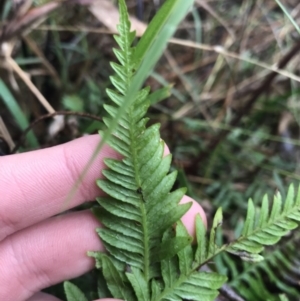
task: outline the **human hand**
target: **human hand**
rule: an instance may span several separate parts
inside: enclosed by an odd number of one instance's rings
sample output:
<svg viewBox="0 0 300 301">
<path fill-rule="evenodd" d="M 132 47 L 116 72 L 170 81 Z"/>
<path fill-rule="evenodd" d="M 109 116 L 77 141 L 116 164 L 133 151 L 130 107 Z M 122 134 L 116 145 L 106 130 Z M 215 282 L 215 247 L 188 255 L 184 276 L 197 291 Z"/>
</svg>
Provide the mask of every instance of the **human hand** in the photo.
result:
<svg viewBox="0 0 300 301">
<path fill-rule="evenodd" d="M 89 210 L 69 213 L 57 216 L 63 210 L 70 209 L 104 194 L 96 185 L 95 180 L 102 177 L 101 170 L 106 167 L 103 162 L 104 157 L 120 158 L 116 152 L 106 145 L 97 157 L 70 201 L 66 202 L 68 196 L 76 180 L 77 180 L 99 142 L 99 136 L 95 135 L 81 138 L 65 144 L 47 149 L 3 157 L 0 157 L 0 300 L 13 301 L 58 301 L 55 297 L 40 292 L 42 289 L 65 280 L 80 276 L 94 267 L 94 260 L 86 255 L 87 250 L 105 250 L 94 229 L 100 226 Z M 189 211 L 182 219 L 189 232 L 193 235 L 194 217 L 198 212 L 206 224 L 205 214 L 199 204 L 192 200 L 194 204 Z M 189 197 L 184 197 L 182 202 L 192 201 Z"/>
</svg>

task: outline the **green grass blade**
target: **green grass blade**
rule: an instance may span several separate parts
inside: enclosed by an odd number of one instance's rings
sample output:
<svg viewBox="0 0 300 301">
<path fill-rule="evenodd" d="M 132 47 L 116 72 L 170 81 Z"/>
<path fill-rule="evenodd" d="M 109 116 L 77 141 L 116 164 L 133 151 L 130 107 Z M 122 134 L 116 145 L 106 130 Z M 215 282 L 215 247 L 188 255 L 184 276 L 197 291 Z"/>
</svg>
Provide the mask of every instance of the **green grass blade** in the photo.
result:
<svg viewBox="0 0 300 301">
<path fill-rule="evenodd" d="M 151 21 L 147 28 L 146 32 L 144 33 L 137 46 L 135 54 L 135 57 L 138 62 L 144 60 L 146 56 L 148 51 L 154 44 L 159 44 L 156 42 L 166 43 L 168 40 L 160 40 L 159 35 L 169 27 L 173 32 L 177 26 L 182 19 L 193 4 L 195 0 L 167 0 L 155 16 Z M 161 54 L 159 52 L 159 57 Z M 173 29 L 170 28 L 174 27 Z"/>
<path fill-rule="evenodd" d="M 282 4 L 280 0 L 275 0 L 275 1 L 284 13 L 295 28 L 297 31 L 299 35 L 300 33 L 300 28 L 299 26 L 291 15 L 287 10 L 283 4 Z"/>
<path fill-rule="evenodd" d="M 4 103 L 14 118 L 16 123 L 17 123 L 22 130 L 25 130 L 29 125 L 28 121 L 26 117 L 22 111 L 19 105 L 16 100 L 7 87 L 4 82 L 0 79 L 0 96 L 2 99 Z M 31 147 L 35 148 L 39 146 L 39 144 L 33 132 L 31 130 L 28 134 L 27 139 L 28 143 Z"/>
</svg>

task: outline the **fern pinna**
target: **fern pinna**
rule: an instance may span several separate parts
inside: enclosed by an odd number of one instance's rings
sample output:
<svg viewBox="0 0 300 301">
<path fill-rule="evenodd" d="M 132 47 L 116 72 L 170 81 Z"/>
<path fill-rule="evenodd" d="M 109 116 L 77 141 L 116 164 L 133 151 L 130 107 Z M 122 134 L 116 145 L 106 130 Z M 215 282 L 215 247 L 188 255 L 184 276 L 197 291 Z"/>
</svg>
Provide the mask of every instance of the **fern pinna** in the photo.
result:
<svg viewBox="0 0 300 301">
<path fill-rule="evenodd" d="M 276 196 L 270 212 L 267 198 L 265 199 L 258 219 L 252 201 L 249 202 L 248 211 L 242 236 L 233 242 L 222 246 L 216 245 L 216 233 L 222 223 L 222 209 L 217 210 L 209 236 L 199 215 L 195 218 L 196 236 L 195 244 L 180 220 L 190 207 L 190 204 L 178 205 L 185 192 L 183 188 L 170 192 L 176 179 L 176 172 L 169 173 L 172 155 L 164 156 L 164 144 L 160 137 L 158 123 L 146 128 L 148 119 L 144 117 L 150 104 L 149 100 L 153 95 L 149 94 L 149 88 L 145 88 L 136 93 L 129 106 L 124 107 L 125 100 L 139 62 L 135 57 L 135 49 L 132 45 L 136 33 L 131 32 L 127 9 L 124 0 L 120 0 L 120 23 L 118 27 L 119 35 L 115 39 L 120 48 L 113 51 L 120 62 L 110 64 L 116 74 L 110 78 L 115 90 L 108 89 L 107 92 L 113 104 L 103 106 L 110 117 L 102 118 L 108 129 L 114 123 L 120 107 L 125 108 L 125 113 L 121 116 L 109 142 L 110 146 L 123 156 L 123 160 L 105 159 L 106 168 L 103 172 L 105 179 L 97 181 L 98 186 L 108 195 L 97 199 L 100 206 L 93 211 L 104 226 L 97 231 L 108 253 L 90 252 L 88 254 L 96 259 L 96 267 L 100 269 L 105 280 L 99 289 L 99 297 L 112 297 L 132 301 L 186 300 L 213 301 L 218 294 L 218 290 L 226 280 L 226 277 L 215 272 L 204 272 L 199 268 L 212 261 L 215 256 L 224 251 L 232 253 L 247 261 L 258 261 L 262 259 L 260 253 L 265 245 L 274 244 L 290 230 L 298 225 L 294 222 L 300 220 L 300 197 L 294 198 L 292 187 L 283 208 L 280 197 Z M 68 296 L 74 296 L 75 288 L 68 282 L 65 287 Z"/>
</svg>

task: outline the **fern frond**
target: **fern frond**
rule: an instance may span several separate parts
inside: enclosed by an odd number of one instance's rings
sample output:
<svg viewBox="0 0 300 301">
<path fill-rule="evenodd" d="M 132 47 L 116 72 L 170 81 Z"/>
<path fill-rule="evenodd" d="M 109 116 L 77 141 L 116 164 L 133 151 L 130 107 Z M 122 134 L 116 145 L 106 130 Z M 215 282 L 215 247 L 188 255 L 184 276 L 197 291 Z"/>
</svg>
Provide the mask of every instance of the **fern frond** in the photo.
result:
<svg viewBox="0 0 300 301">
<path fill-rule="evenodd" d="M 283 243 L 275 249 L 267 250 L 268 251 L 264 256 L 265 260 L 254 264 L 244 263 L 242 271 L 232 276 L 232 280 L 228 283 L 232 288 L 237 289 L 242 296 L 247 300 L 252 301 L 259 301 L 270 300 L 279 301 L 280 297 L 274 293 L 274 289 L 276 286 L 276 291 L 284 293 L 289 297 L 296 298 L 299 296 L 299 267 L 298 256 L 299 240 L 300 238 L 299 233 L 294 233 L 289 240 Z M 265 281 L 266 275 L 268 280 Z M 295 287 L 291 286 L 292 282 Z"/>
<path fill-rule="evenodd" d="M 285 202 L 282 201 L 282 197 L 278 192 L 275 196 L 270 210 L 270 208 L 267 195 L 263 199 L 262 206 L 258 215 L 250 198 L 248 205 L 247 216 L 243 228 L 242 235 L 236 240 L 228 244 L 221 246 L 215 245 L 215 234 L 217 229 L 222 223 L 222 212 L 220 208 L 215 215 L 209 239 L 207 237 L 204 227 L 199 219 L 196 222 L 197 248 L 195 262 L 196 265 L 203 265 L 221 252 L 225 251 L 238 256 L 245 261 L 256 262 L 263 260 L 263 256 L 259 255 L 263 250 L 265 246 L 269 246 L 276 243 L 284 236 L 297 227 L 300 220 L 300 188 L 296 197 L 293 185 L 288 188 L 288 193 Z"/>
<path fill-rule="evenodd" d="M 89 254 L 96 258 L 98 267 L 101 267 L 109 288 L 114 297 L 133 300 L 133 297 L 125 296 L 129 282 L 131 283 L 138 300 L 150 300 L 150 284 L 157 273 L 161 261 L 173 257 L 181 250 L 191 243 L 191 238 L 187 235 L 173 237 L 162 241 L 162 235 L 187 212 L 191 204 L 178 205 L 185 193 L 185 188 L 170 192 L 176 179 L 176 172 L 169 173 L 171 161 L 171 154 L 163 158 L 164 144 L 160 139 L 159 125 L 155 124 L 147 128 L 146 124 L 148 119 L 144 117 L 149 106 L 149 89 L 145 88 L 138 92 L 123 116 L 108 143 L 125 158 L 121 161 L 106 159 L 105 163 L 110 169 L 102 171 L 106 179 L 97 181 L 98 186 L 109 196 L 96 199 L 101 207 L 93 211 L 105 227 L 97 230 L 97 231 L 111 257 L 93 251 Z M 105 105 L 104 108 L 110 116 L 102 119 L 108 128 L 116 116 L 118 108 L 122 105 L 136 68 L 136 62 L 133 57 L 135 48 L 131 46 L 135 35 L 131 31 L 125 2 L 121 0 L 120 5 L 120 24 L 118 28 L 120 35 L 115 37 L 120 48 L 114 51 L 120 64 L 113 63 L 111 65 L 116 74 L 110 78 L 115 90 L 106 90 L 114 105 Z M 126 278 L 121 277 L 127 266 L 131 270 L 126 273 Z M 121 282 L 125 285 L 120 286 Z"/>
<path fill-rule="evenodd" d="M 216 213 L 213 222 L 212 228 L 209 235 L 207 235 L 205 227 L 199 215 L 196 218 L 196 231 L 197 247 L 193 259 L 193 263 L 187 263 L 186 258 L 190 259 L 192 255 L 184 256 L 192 253 L 189 245 L 184 250 L 179 252 L 179 266 L 172 258 L 173 266 L 170 267 L 170 263 L 164 265 L 174 274 L 174 270 L 181 274 L 181 279 L 172 280 L 172 288 L 176 293 L 178 288 L 186 281 L 190 280 L 189 275 L 195 275 L 199 266 L 202 266 L 210 261 L 217 255 L 225 251 L 237 255 L 246 261 L 259 262 L 264 258 L 259 254 L 264 248 L 264 246 L 275 244 L 279 239 L 297 226 L 296 221 L 300 221 L 300 188 L 295 198 L 294 188 L 291 184 L 284 204 L 279 193 L 274 197 L 273 206 L 269 210 L 268 200 L 265 196 L 259 215 L 255 215 L 255 209 L 251 200 L 249 202 L 247 217 L 244 226 L 242 236 L 235 241 L 231 243 L 221 246 L 216 245 L 216 234 L 222 223 L 222 212 L 220 208 Z M 260 276 L 256 272 L 253 277 L 248 276 L 243 280 L 248 283 L 247 287 L 243 290 L 243 283 L 240 283 L 238 290 L 248 291 L 248 298 L 251 293 L 254 300 L 260 300 L 255 295 L 255 290 L 249 290 L 249 286 L 253 287 L 258 284 L 262 284 L 262 281 L 257 281 Z M 221 277 L 219 285 L 226 280 L 222 275 L 209 273 L 201 275 L 206 279 L 212 278 L 214 283 L 217 283 L 217 277 Z M 263 297 L 264 301 L 273 297 L 267 290 L 262 287 L 258 290 L 265 293 Z M 190 298 L 197 301 L 197 295 L 190 294 Z M 189 292 L 193 292 L 192 286 L 189 286 Z M 205 295 L 202 291 L 201 296 L 202 300 Z M 190 269 L 185 268 L 189 265 Z M 211 289 L 214 287 L 210 284 Z M 180 233 L 183 234 L 181 228 Z"/>
<path fill-rule="evenodd" d="M 192 246 L 188 244 L 185 248 L 178 252 L 178 258 L 174 257 L 167 260 L 163 260 L 161 264 L 161 269 L 165 286 L 164 288 L 155 300 L 180 300 L 184 299 L 200 301 L 211 301 L 215 299 L 218 294 L 218 289 L 223 285 L 226 280 L 226 277 L 217 273 L 209 272 L 211 273 L 200 271 L 198 264 L 193 266 L 197 259 L 198 253 L 193 251 Z M 176 224 L 176 236 L 181 237 L 188 236 L 188 233 L 181 221 Z M 202 223 L 201 227 L 205 228 L 200 217 L 198 216 L 198 222 Z M 172 234 L 165 232 L 164 239 Z"/>
<path fill-rule="evenodd" d="M 267 196 L 263 198 L 262 206 L 258 215 L 257 215 L 252 199 L 249 200 L 246 220 L 243 229 L 242 236 L 234 242 L 229 245 L 225 250 L 238 256 L 247 261 L 258 261 L 263 258 L 258 254 L 264 249 L 264 246 L 272 245 L 276 243 L 285 235 L 297 227 L 300 220 L 300 189 L 299 189 L 296 197 L 293 185 L 288 188 L 288 193 L 285 202 L 283 203 L 281 195 L 277 193 L 274 198 L 272 206 L 270 208 Z"/>
<path fill-rule="evenodd" d="M 296 197 L 294 188 L 291 184 L 284 204 L 281 197 L 278 193 L 274 198 L 271 208 L 269 206 L 267 197 L 265 195 L 259 214 L 257 214 L 252 201 L 249 202 L 246 220 L 243 229 L 242 236 L 235 241 L 231 243 L 221 246 L 216 246 L 216 233 L 222 222 L 222 213 L 221 208 L 216 212 L 210 234 L 208 235 L 200 217 L 196 216 L 196 232 L 197 246 L 192 266 L 194 268 L 188 272 L 191 275 L 197 271 L 197 268 L 212 260 L 215 256 L 225 251 L 237 255 L 246 261 L 256 262 L 260 262 L 263 258 L 259 253 L 267 246 L 275 244 L 279 239 L 290 231 L 296 228 L 300 219 L 300 188 Z M 252 273 L 246 273 L 243 278 L 242 275 L 235 277 L 241 279 L 235 287 L 246 296 L 248 300 L 278 300 L 279 296 L 275 299 L 273 295 L 264 287 L 260 274 L 257 270 L 252 269 Z M 271 272 L 268 264 L 262 262 L 261 267 L 274 281 L 274 276 L 271 277 Z M 295 294 L 295 290 L 287 286 L 282 286 L 283 292 Z M 183 283 L 177 280 L 172 282 L 172 286 L 176 293 L 177 287 Z M 220 275 L 210 273 L 202 276 L 206 277 L 220 277 Z M 176 265 L 174 258 L 172 270 L 169 274 L 174 273 Z M 181 276 L 187 272 L 184 268 L 179 268 Z M 201 300 L 192 294 L 188 296 L 195 300 Z M 221 275 L 220 283 L 225 280 Z M 205 295 L 202 291 L 201 296 L 202 300 Z M 277 256 L 281 257 L 281 262 L 283 259 L 279 252 Z M 189 286 L 189 292 L 194 291 Z M 185 251 L 190 252 L 187 246 Z M 277 283 L 282 284 L 277 278 Z M 217 283 L 215 278 L 212 282 Z M 210 283 L 210 288 L 213 288 Z"/>
</svg>

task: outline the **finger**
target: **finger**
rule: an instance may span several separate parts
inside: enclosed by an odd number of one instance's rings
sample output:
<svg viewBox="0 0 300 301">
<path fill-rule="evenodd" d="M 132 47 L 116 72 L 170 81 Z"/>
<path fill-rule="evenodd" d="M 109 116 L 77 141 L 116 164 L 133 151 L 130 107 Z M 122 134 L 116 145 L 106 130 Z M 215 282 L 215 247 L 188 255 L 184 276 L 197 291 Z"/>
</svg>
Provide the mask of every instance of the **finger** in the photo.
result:
<svg viewBox="0 0 300 301">
<path fill-rule="evenodd" d="M 166 143 L 164 143 L 164 156 L 168 156 L 166 155 L 170 154 L 170 151 Z"/>
<path fill-rule="evenodd" d="M 0 243 L 0 256 L 1 260 L 0 279 L 0 300 L 6 300 L 23 301 L 45 288 L 68 279 L 80 276 L 94 267 L 94 260 L 86 255 L 87 250 L 104 250 L 100 240 L 97 235 L 95 229 L 99 224 L 90 211 L 82 211 L 51 218 L 38 224 L 19 231 L 8 237 Z"/>
<path fill-rule="evenodd" d="M 206 228 L 207 226 L 207 221 L 205 213 L 203 209 L 200 204 L 191 198 L 187 196 L 184 196 L 182 200 L 179 202 L 182 204 L 190 202 L 192 202 L 192 205 L 188 212 L 181 218 L 181 220 L 184 224 L 189 234 L 193 237 L 195 237 L 195 218 L 197 214 L 200 214 L 200 216 Z"/>
<path fill-rule="evenodd" d="M 104 146 L 101 152 L 97 157 L 77 189 L 73 198 L 67 202 L 66 201 L 70 192 L 92 155 L 100 139 L 98 135 L 84 137 L 62 145 L 46 149 L 4 157 L 0 157 L 0 194 L 1 198 L 0 215 L 0 241 L 5 237 L 18 230 L 43 220 L 49 217 L 62 212 L 64 210 L 76 206 L 85 201 L 92 200 L 97 196 L 101 195 L 101 190 L 96 186 L 95 179 L 102 177 L 101 171 L 105 166 L 103 160 L 106 157 L 116 158 L 118 154 L 107 146 Z"/>
<path fill-rule="evenodd" d="M 62 145 L 46 149 L 4 157 L 0 157 L 0 193 L 1 197 L 0 216 L 0 241 L 9 235 L 19 230 L 57 214 L 67 209 L 72 208 L 88 200 L 92 200 L 97 196 L 101 195 L 101 190 L 95 185 L 95 180 L 102 177 L 101 170 L 106 167 L 103 161 L 104 157 L 117 158 L 121 158 L 116 152 L 107 146 L 104 146 L 101 152 L 97 157 L 76 191 L 71 201 L 65 202 L 76 181 L 80 176 L 100 140 L 99 135 L 91 135 L 93 136 L 84 137 Z M 169 153 L 169 148 L 165 145 L 165 156 Z"/>
<path fill-rule="evenodd" d="M 65 280 L 80 276 L 94 267 L 94 260 L 86 256 L 88 250 L 94 250 L 103 251 L 104 248 L 97 235 L 95 229 L 99 224 L 89 211 L 82 211 L 51 218 L 36 225 L 27 228 L 13 234 L 0 243 L 0 256 L 1 260 L 0 279 L 0 300 L 8 300 L 7 297 L 14 301 L 25 300 L 36 293 L 45 288 Z M 192 223 L 192 217 L 199 213 L 202 214 L 202 208 L 199 212 L 199 207 L 195 203 L 187 214 L 190 217 L 182 219 L 187 227 Z M 186 197 L 183 201 L 187 201 Z"/>
</svg>

